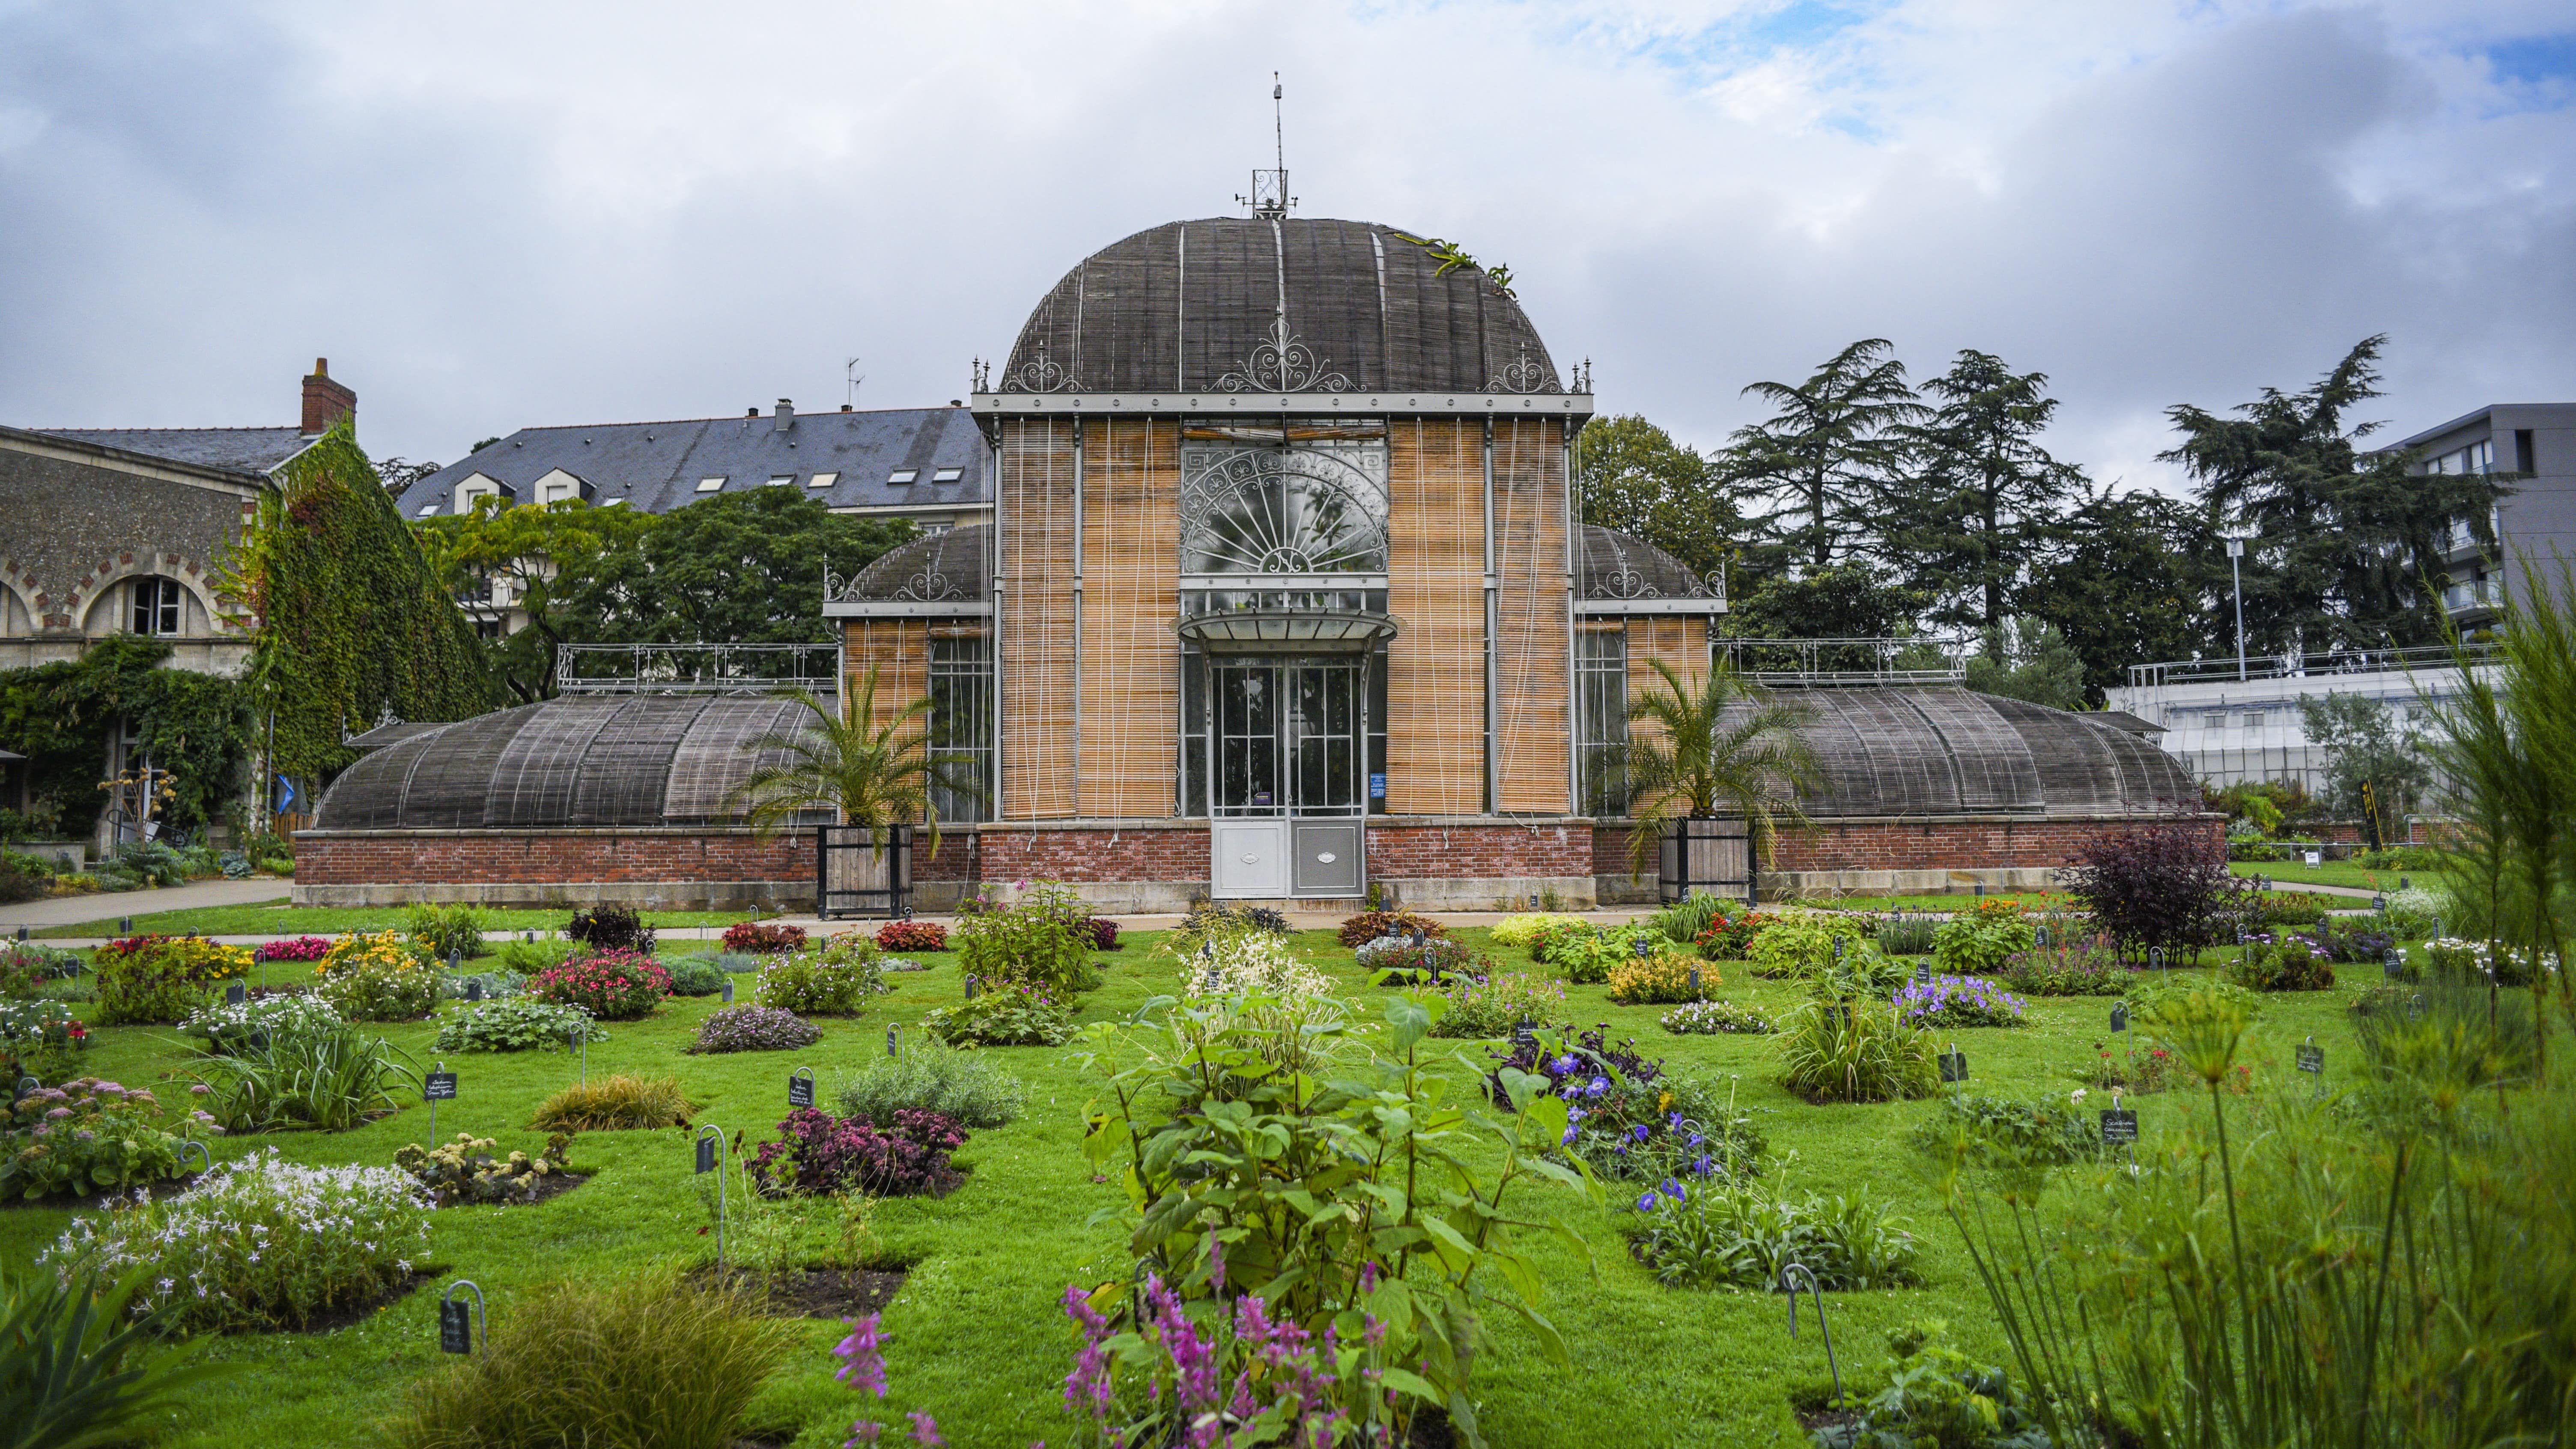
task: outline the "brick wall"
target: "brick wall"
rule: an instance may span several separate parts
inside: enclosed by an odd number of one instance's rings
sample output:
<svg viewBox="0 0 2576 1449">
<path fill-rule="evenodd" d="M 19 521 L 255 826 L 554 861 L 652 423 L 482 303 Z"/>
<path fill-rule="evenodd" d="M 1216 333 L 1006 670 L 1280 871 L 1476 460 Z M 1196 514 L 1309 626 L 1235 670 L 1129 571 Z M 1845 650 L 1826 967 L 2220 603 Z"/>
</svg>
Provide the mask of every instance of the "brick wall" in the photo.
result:
<svg viewBox="0 0 2576 1449">
<path fill-rule="evenodd" d="M 1397 825 L 1369 824 L 1366 844 L 1369 874 L 1376 877 L 1453 880 L 1561 878 L 1591 876 L 1592 829 L 1588 822 L 1525 824 L 1504 823 Z"/>
<path fill-rule="evenodd" d="M 981 878 L 988 883 L 1046 879 L 1070 882 L 1206 882 L 1210 875 L 1212 845 L 1207 827 L 1200 823 L 1177 822 L 1061 829 L 985 827 L 981 835 Z"/>
<path fill-rule="evenodd" d="M 1870 870 L 1964 870 L 2061 867 L 2071 863 L 2076 853 L 2095 840 L 2129 830 L 2176 822 L 2132 819 L 2025 820 L 1971 817 L 1956 819 L 1874 819 L 1820 822 L 1816 832 L 1783 831 L 1772 869 L 1783 872 Z M 1593 832 L 1591 859 L 1595 873 L 1625 875 L 1629 867 L 1627 826 L 1602 826 Z M 2205 834 L 2213 852 L 2223 851 L 2224 818 L 2205 815 L 2182 822 Z"/>
</svg>

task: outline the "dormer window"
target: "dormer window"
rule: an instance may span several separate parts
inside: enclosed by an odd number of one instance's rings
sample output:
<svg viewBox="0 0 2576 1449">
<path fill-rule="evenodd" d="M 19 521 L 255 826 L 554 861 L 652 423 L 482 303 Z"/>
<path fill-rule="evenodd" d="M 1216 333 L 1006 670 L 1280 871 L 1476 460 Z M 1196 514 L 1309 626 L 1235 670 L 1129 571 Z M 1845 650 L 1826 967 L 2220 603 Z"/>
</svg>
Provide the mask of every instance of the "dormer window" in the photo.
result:
<svg viewBox="0 0 2576 1449">
<path fill-rule="evenodd" d="M 887 481 L 890 485 L 908 485 L 914 483 L 918 476 L 918 469 L 894 469 L 889 475 Z"/>
</svg>

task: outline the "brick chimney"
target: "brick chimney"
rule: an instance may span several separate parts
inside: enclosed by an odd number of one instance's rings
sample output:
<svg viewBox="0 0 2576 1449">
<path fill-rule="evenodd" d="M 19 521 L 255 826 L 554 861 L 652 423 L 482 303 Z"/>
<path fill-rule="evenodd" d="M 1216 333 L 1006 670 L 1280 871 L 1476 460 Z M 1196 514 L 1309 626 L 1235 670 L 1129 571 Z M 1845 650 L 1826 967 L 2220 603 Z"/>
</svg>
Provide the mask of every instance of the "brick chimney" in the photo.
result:
<svg viewBox="0 0 2576 1449">
<path fill-rule="evenodd" d="M 327 376 L 327 358 L 317 358 L 314 372 L 302 380 L 302 409 L 300 432 L 307 437 L 318 436 L 341 418 L 354 418 L 356 399 L 354 391 Z"/>
</svg>

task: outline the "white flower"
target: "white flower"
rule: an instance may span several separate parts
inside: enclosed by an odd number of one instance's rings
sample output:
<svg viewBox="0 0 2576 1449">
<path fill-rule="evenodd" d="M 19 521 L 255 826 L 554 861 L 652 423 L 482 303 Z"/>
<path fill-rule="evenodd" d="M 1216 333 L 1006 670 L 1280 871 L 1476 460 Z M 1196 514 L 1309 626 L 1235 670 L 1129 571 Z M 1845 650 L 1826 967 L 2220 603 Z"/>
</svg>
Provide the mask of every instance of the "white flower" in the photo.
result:
<svg viewBox="0 0 2576 1449">
<path fill-rule="evenodd" d="M 2070 1092 L 2070 1101 L 2079 1102 L 2083 1100 L 2087 1094 L 2086 1089 L 2079 1087 Z"/>
</svg>

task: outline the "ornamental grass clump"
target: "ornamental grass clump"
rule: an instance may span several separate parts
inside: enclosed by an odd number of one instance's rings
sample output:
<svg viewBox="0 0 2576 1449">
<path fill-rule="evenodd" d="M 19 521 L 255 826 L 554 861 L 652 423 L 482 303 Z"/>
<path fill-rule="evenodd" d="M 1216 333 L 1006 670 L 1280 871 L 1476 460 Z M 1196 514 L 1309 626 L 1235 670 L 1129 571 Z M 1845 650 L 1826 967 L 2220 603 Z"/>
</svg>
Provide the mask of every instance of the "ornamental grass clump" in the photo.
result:
<svg viewBox="0 0 2576 1449">
<path fill-rule="evenodd" d="M 119 939 L 95 951 L 96 1004 L 94 1014 L 98 1024 L 176 1023 L 213 996 L 223 983 L 246 978 L 254 964 L 250 950 L 196 938 L 145 936 Z"/>
<path fill-rule="evenodd" d="M 1896 991 L 1891 999 L 1901 1019 L 1912 1027 L 1932 1028 L 2017 1027 L 2026 1025 L 2025 1003 L 1989 981 L 1974 977 L 1938 976 L 1927 982 L 1909 982 Z"/>
<path fill-rule="evenodd" d="M 961 1180 L 949 1156 L 967 1141 L 967 1133 L 956 1121 L 936 1112 L 899 1109 L 883 1128 L 862 1117 L 838 1117 L 810 1108 L 799 1108 L 779 1123 L 780 1139 L 762 1144 L 748 1172 L 763 1195 L 839 1195 L 857 1191 L 873 1196 L 942 1196 Z"/>
<path fill-rule="evenodd" d="M 748 1051 L 773 1051 L 801 1049 L 822 1040 L 822 1028 L 783 1008 L 746 1004 L 722 1008 L 708 1015 L 688 1051 L 693 1054 L 717 1054 Z"/>
<path fill-rule="evenodd" d="M 440 1051 L 513 1052 L 527 1050 L 554 1050 L 608 1039 L 608 1035 L 583 1009 L 521 995 L 470 1003 L 442 1019 L 434 1046 Z"/>
<path fill-rule="evenodd" d="M 633 951 L 613 948 L 586 955 L 578 955 L 541 972 L 528 983 L 527 994 L 540 1001 L 578 1008 L 597 1020 L 618 1021 L 639 1020 L 655 1011 L 671 989 L 670 975 L 656 960 Z"/>
<path fill-rule="evenodd" d="M 427 1016 L 436 1006 L 442 990 L 435 957 L 396 932 L 352 933 L 335 944 L 316 968 L 316 991 L 346 1021 L 411 1021 Z"/>
<path fill-rule="evenodd" d="M 197 1073 L 201 1107 L 226 1131 L 237 1133 L 297 1129 L 342 1131 L 399 1110 L 419 1086 L 408 1056 L 382 1038 L 343 1024 L 327 1030 L 270 1037 L 264 1044 L 243 1043 L 227 1054 L 204 1058 Z"/>
<path fill-rule="evenodd" d="M 430 1242 L 427 1197 L 407 1174 L 377 1166 L 312 1167 L 283 1160 L 274 1150 L 218 1166 L 198 1183 L 170 1200 L 142 1201 L 101 1215 L 77 1218 L 38 1263 L 59 1272 L 93 1271 L 112 1278 L 134 1273 L 143 1279 L 135 1311 L 170 1308 L 173 1326 L 181 1332 L 295 1329 L 323 1314 L 368 1304 L 403 1285 L 427 1256 Z"/>
<path fill-rule="evenodd" d="M 855 1016 L 863 1013 L 870 998 L 887 990 L 882 955 L 872 941 L 856 932 L 847 932 L 769 959 L 761 968 L 753 994 L 758 1004 L 809 1016 Z"/>
<path fill-rule="evenodd" d="M 978 994 L 951 1006 L 935 1009 L 925 1015 L 921 1024 L 934 1038 L 953 1046 L 1061 1045 L 1072 1037 L 1074 1012 L 1070 1005 L 1056 1000 L 1044 987 L 1028 982 L 1006 982 L 982 987 Z"/>
<path fill-rule="evenodd" d="M 1365 911 L 1346 918 L 1337 929 L 1337 941 L 1344 947 L 1356 949 L 1379 939 L 1392 937 L 1410 939 L 1417 934 L 1426 939 L 1443 939 L 1449 934 L 1445 925 L 1433 918 L 1404 909 Z"/>
<path fill-rule="evenodd" d="M 1019 1118 L 1026 1105 L 1026 1088 L 994 1058 L 978 1051 L 955 1049 L 935 1038 L 907 1040 L 895 1056 L 873 1058 L 842 1084 L 836 1097 L 843 1116 L 867 1119 L 881 1127 L 892 1126 L 899 1111 L 935 1112 L 973 1130 L 999 1128 Z"/>
<path fill-rule="evenodd" d="M 606 1449 L 729 1449 L 751 1433 L 750 1406 L 798 1338 L 794 1321 L 771 1317 L 764 1296 L 748 1288 L 655 1275 L 638 1278 L 570 1281 L 540 1286 L 491 1318 L 488 1342 L 409 1384 L 405 1411 L 386 1426 L 388 1440 L 402 1449 L 541 1449 L 577 1445 Z"/>
<path fill-rule="evenodd" d="M 0 1118 L 6 1129 L 0 1136 L 0 1200 L 28 1200 L 51 1196 L 80 1196 L 144 1185 L 182 1175 L 182 1142 L 195 1130 L 216 1130 L 200 1113 L 174 1123 L 149 1089 L 129 1089 L 114 1081 L 83 1077 L 57 1087 L 41 1088 L 14 1102 Z"/>
<path fill-rule="evenodd" d="M 587 1131 L 646 1130 L 687 1125 L 694 1110 L 676 1077 L 647 1079 L 620 1073 L 592 1082 L 566 1087 L 542 1102 L 530 1124 L 533 1130 L 575 1133 Z"/>
<path fill-rule="evenodd" d="M 1804 1002 L 1783 1015 L 1773 1043 L 1781 1068 L 1778 1080 L 1784 1088 L 1812 1103 L 1864 1103 L 1914 1099 L 1930 1095 L 1938 1088 L 1933 1046 L 1928 1034 L 1902 1020 L 1893 1005 L 1867 996 L 1840 996 L 1820 987 Z"/>
<path fill-rule="evenodd" d="M 1675 1034 L 1767 1034 L 1774 1030 L 1773 1022 L 1756 1009 L 1720 1000 L 1700 1000 L 1683 1005 L 1663 1014 L 1659 1020 L 1662 1029 Z"/>
<path fill-rule="evenodd" d="M 1483 978 L 1463 977 L 1448 982 L 1435 993 L 1446 1007 L 1431 1029 L 1435 1037 L 1489 1039 L 1509 1036 L 1521 1025 L 1552 1026 L 1565 1020 L 1565 1000 L 1563 983 L 1523 974 L 1498 974 Z"/>
</svg>

